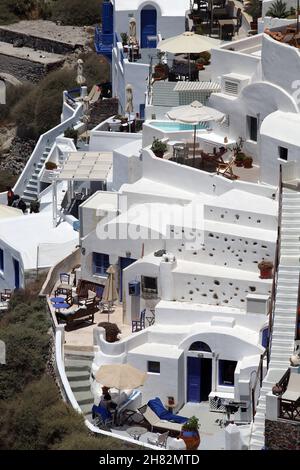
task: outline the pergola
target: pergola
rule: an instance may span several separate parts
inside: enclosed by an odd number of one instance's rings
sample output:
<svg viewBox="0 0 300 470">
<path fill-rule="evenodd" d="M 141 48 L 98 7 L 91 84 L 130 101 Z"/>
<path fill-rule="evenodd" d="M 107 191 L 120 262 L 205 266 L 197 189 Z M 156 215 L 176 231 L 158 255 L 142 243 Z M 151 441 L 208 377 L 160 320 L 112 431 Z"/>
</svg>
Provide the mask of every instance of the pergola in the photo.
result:
<svg viewBox="0 0 300 470">
<path fill-rule="evenodd" d="M 106 182 L 109 173 L 112 166 L 113 157 L 113 153 L 104 151 L 102 152 L 77 152 L 68 152 L 66 159 L 58 173 L 53 184 L 53 222 L 56 227 L 57 221 L 57 184 L 61 181 L 68 181 L 68 193 L 71 201 L 74 197 L 74 182 L 82 182 L 89 181 Z"/>
</svg>

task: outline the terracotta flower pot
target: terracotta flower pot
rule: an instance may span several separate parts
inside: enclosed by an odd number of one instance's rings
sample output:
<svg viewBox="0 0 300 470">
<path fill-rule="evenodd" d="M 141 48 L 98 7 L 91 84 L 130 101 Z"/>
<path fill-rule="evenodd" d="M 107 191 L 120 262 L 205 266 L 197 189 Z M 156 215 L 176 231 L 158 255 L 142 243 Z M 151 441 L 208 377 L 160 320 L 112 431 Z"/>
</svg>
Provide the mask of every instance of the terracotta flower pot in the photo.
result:
<svg viewBox="0 0 300 470">
<path fill-rule="evenodd" d="M 235 165 L 238 167 L 243 167 L 244 166 L 243 161 L 244 160 L 235 160 Z"/>
<path fill-rule="evenodd" d="M 271 279 L 272 277 L 273 268 L 261 268 L 260 271 L 260 278 L 263 279 Z"/>
<path fill-rule="evenodd" d="M 155 156 L 159 158 L 163 158 L 164 154 L 164 152 L 160 152 L 156 151 L 155 153 L 154 151 Z"/>
<path fill-rule="evenodd" d="M 200 436 L 198 432 L 196 431 L 183 431 L 185 430 L 181 431 L 180 438 L 184 440 L 186 447 L 187 450 L 197 450 L 200 444 Z"/>
<path fill-rule="evenodd" d="M 248 168 L 248 169 L 253 167 L 252 164 L 252 160 L 245 159 L 243 163 L 244 168 Z"/>
</svg>

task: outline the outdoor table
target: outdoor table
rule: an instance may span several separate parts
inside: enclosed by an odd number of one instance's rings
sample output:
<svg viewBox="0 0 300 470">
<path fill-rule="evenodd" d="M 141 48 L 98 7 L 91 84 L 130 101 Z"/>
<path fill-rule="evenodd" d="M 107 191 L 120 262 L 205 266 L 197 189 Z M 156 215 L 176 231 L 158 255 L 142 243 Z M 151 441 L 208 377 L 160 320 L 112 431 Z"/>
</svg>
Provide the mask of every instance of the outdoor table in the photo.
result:
<svg viewBox="0 0 300 470">
<path fill-rule="evenodd" d="M 143 427 L 137 426 L 133 426 L 135 427 L 130 427 L 127 429 L 127 433 L 136 440 L 139 440 L 141 436 L 147 432 L 147 429 Z"/>
</svg>

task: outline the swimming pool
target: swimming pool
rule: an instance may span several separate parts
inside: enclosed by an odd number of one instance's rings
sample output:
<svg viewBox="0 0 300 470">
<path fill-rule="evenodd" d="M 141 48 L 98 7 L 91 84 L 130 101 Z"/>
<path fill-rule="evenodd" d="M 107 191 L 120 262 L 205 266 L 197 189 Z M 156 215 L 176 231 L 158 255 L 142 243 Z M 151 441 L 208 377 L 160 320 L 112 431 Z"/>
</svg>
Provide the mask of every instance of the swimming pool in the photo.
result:
<svg viewBox="0 0 300 470">
<path fill-rule="evenodd" d="M 169 131 L 173 132 L 180 131 L 192 131 L 194 130 L 194 126 L 190 124 L 187 124 L 170 121 L 151 121 L 151 126 L 152 126 L 163 131 Z M 196 128 L 199 129 L 205 129 L 207 128 L 207 124 L 205 123 L 199 123 Z"/>
</svg>

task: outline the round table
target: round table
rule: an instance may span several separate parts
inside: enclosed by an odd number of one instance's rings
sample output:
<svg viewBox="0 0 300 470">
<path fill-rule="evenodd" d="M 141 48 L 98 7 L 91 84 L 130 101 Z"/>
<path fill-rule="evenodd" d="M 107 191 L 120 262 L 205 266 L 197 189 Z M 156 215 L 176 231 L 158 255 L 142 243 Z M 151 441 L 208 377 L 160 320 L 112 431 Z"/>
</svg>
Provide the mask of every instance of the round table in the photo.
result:
<svg viewBox="0 0 300 470">
<path fill-rule="evenodd" d="M 133 439 L 138 440 L 140 439 L 141 435 L 145 434 L 147 431 L 147 429 L 143 427 L 139 426 L 132 426 L 134 427 L 129 427 L 127 430 L 127 432 Z"/>
</svg>

